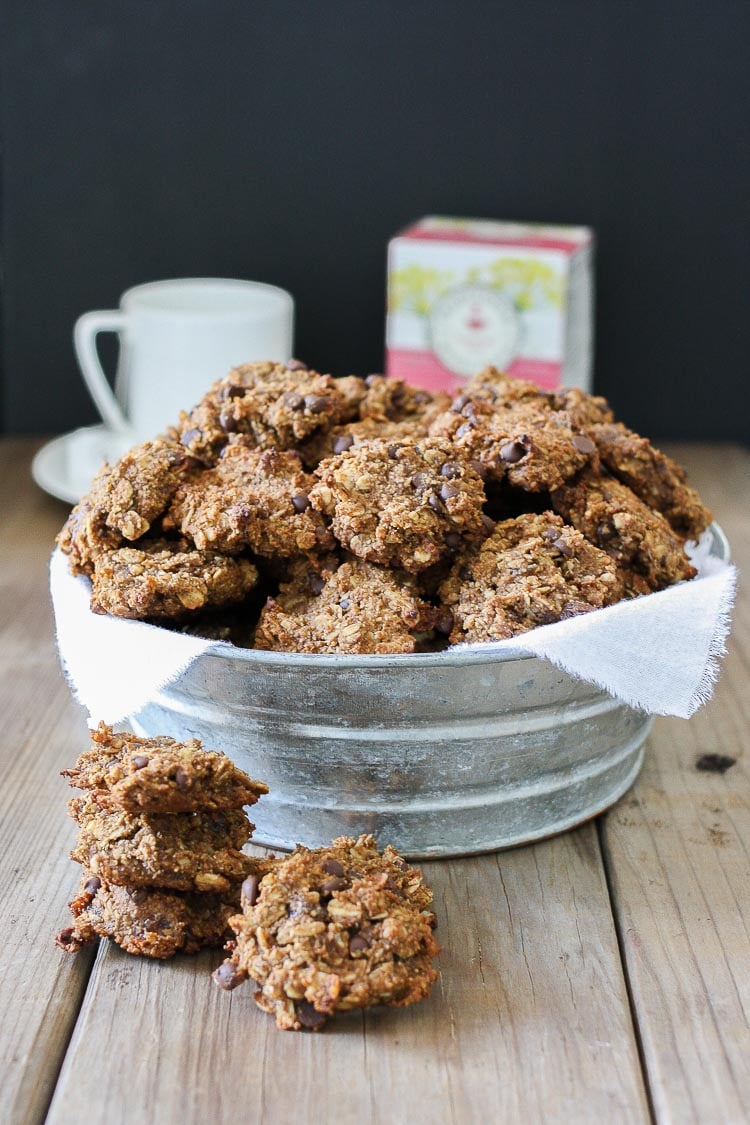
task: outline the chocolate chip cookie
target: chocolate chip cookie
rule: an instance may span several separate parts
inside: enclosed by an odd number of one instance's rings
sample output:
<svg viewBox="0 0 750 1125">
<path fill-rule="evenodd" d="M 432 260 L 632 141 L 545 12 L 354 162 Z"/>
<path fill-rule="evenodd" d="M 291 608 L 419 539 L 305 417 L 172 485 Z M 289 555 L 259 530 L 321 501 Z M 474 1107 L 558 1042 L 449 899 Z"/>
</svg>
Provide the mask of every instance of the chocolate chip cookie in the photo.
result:
<svg viewBox="0 0 750 1125">
<path fill-rule="evenodd" d="M 191 467 L 192 462 L 185 449 L 175 442 L 159 439 L 134 447 L 112 466 L 105 464 L 95 477 L 88 495 L 73 509 L 57 540 L 62 551 L 70 556 L 71 573 L 92 574 L 97 557 L 105 551 L 117 548 L 124 540 L 136 541 L 147 533 L 156 519 L 164 512 L 179 484 Z"/>
<path fill-rule="evenodd" d="M 348 551 L 367 561 L 416 573 L 434 565 L 466 543 L 478 541 L 488 533 L 482 511 L 485 498 L 482 476 L 466 461 L 457 459 L 450 444 L 432 439 L 408 440 L 388 442 L 374 441 L 324 461 L 315 474 L 320 480 L 309 493 L 312 506 L 330 518 L 334 535 Z"/>
<path fill-rule="evenodd" d="M 334 540 L 321 515 L 311 508 L 309 494 L 316 480 L 304 471 L 299 455 L 292 451 L 249 449 L 239 445 L 226 446 L 216 467 L 197 472 L 179 488 L 163 523 L 164 529 L 185 535 L 201 549 L 233 554 L 248 549 L 262 556 L 283 557 L 330 549 Z"/>
<path fill-rule="evenodd" d="M 649 441 L 619 423 L 592 425 L 588 431 L 596 443 L 602 460 L 612 474 L 625 484 L 649 507 L 662 513 L 675 532 L 684 539 L 697 540 L 713 519 L 711 513 L 702 503 L 696 491 L 686 484 L 686 474 L 683 468 L 666 455 L 652 446 Z"/>
<path fill-rule="evenodd" d="M 232 434 L 244 435 L 250 444 L 261 449 L 292 449 L 318 431 L 351 419 L 356 411 L 351 385 L 339 387 L 333 378 L 308 369 L 297 360 L 287 365 L 265 362 L 240 365 L 216 383 L 189 415 L 183 415 L 177 428 L 183 447 L 206 464 L 213 465 Z"/>
<path fill-rule="evenodd" d="M 250 877 L 242 886 L 243 912 L 230 920 L 237 937 L 231 957 L 214 973 L 214 979 L 221 988 L 232 989 L 250 977 L 257 985 L 255 1001 L 262 1010 L 276 1016 L 277 1027 L 286 1030 L 319 1030 L 335 1013 L 378 1005 L 404 1006 L 426 998 L 438 974 L 431 963 L 439 950 L 432 933 L 436 918 L 429 908 L 433 899 L 420 874 L 389 847 L 379 854 L 373 836 L 339 837 L 328 847 L 311 850 L 299 846 L 290 857 L 279 861 L 261 878 Z"/>
<path fill-rule="evenodd" d="M 624 583 L 625 593 L 631 595 L 654 591 L 693 577 L 696 572 L 685 552 L 682 543 L 661 513 L 652 510 L 637 497 L 633 491 L 616 479 L 587 470 L 575 481 L 551 494 L 554 509 L 615 561 Z"/>
<path fill-rule="evenodd" d="M 251 872 L 254 862 L 240 850 L 252 835 L 253 827 L 241 810 L 218 810 L 172 814 L 156 813 L 128 813 L 122 809 L 103 809 L 92 794 L 72 799 L 68 804 L 69 812 L 79 826 L 78 840 L 71 857 L 105 882 L 126 886 L 148 886 L 188 891 L 224 893 Z"/>
<path fill-rule="evenodd" d="M 199 810 L 234 809 L 255 804 L 260 796 L 268 792 L 267 786 L 252 779 L 223 754 L 203 749 L 197 738 L 181 743 L 165 736 L 146 738 L 127 732 L 116 732 L 103 723 L 90 732 L 92 747 L 80 755 L 74 767 L 62 772 L 74 787 L 91 791 L 102 808 L 139 812 L 181 813 Z"/>
<path fill-rule="evenodd" d="M 565 525 L 559 516 L 547 512 L 539 515 L 529 514 L 499 523 L 489 538 L 479 547 L 463 554 L 439 589 L 440 598 L 452 615 L 453 623 L 450 639 L 452 643 L 503 640 L 536 627 L 611 604 L 622 596 L 622 587 L 615 564 L 606 554 L 589 543 L 581 533 Z"/>
<path fill-rule="evenodd" d="M 431 426 L 430 433 L 453 446 L 455 455 L 478 462 L 487 480 L 497 484 L 506 480 L 512 485 L 525 491 L 536 492 L 559 487 L 583 468 L 596 452 L 596 445 L 586 434 L 576 429 L 570 416 L 564 411 L 554 410 L 523 398 L 506 406 L 496 406 L 485 401 L 458 397 L 449 411 L 439 416 Z"/>
<path fill-rule="evenodd" d="M 157 618 L 179 619 L 198 611 L 219 608 L 241 602 L 258 582 L 258 570 L 248 559 L 229 558 L 215 551 L 194 549 L 185 541 L 142 541 L 137 547 L 124 547 L 101 554 L 96 558 L 92 582 L 91 606 L 92 612 L 132 619 Z"/>
<path fill-rule="evenodd" d="M 435 615 L 434 607 L 421 597 L 413 581 L 408 575 L 386 570 L 356 558 L 351 558 L 340 565 L 320 570 L 303 561 L 298 563 L 290 581 L 281 584 L 279 595 L 267 600 L 258 625 L 254 647 L 261 649 L 315 653 L 385 653 L 414 652 L 421 635 L 432 631 Z"/>
<path fill-rule="evenodd" d="M 179 952 L 194 954 L 204 947 L 220 947 L 231 934 L 229 919 L 236 914 L 239 902 L 239 884 L 226 894 L 196 894 L 107 884 L 91 872 L 84 870 L 78 896 L 69 903 L 74 917 L 73 925 L 62 929 L 55 939 L 56 944 L 67 952 L 77 952 L 83 945 L 100 937 L 111 938 L 128 953 L 166 960 Z"/>
</svg>

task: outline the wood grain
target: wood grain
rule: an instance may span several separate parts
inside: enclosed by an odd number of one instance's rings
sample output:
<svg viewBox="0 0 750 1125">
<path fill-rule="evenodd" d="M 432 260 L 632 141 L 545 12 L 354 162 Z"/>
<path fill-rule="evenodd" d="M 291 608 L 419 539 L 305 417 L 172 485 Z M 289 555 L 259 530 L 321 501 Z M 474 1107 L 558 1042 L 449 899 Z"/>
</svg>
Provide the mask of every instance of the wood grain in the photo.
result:
<svg viewBox="0 0 750 1125">
<path fill-rule="evenodd" d="M 86 726 L 61 676 L 54 648 L 46 575 L 51 544 L 67 510 L 38 491 L 28 477 L 29 442 L 0 444 L 0 479 L 3 488 L 0 515 L 0 712 L 2 716 L 0 811 L 0 900 L 2 904 L 2 937 L 0 951 L 0 1119 L 4 1125 L 40 1121 L 47 1107 L 86 986 L 92 955 L 70 959 L 52 946 L 53 933 L 65 923 L 67 902 L 76 883 L 76 869 L 67 856 L 74 835 L 65 815 L 66 787 L 58 772 L 77 755 Z"/>
<path fill-rule="evenodd" d="M 134 1123 L 157 1111 L 159 1121 L 229 1122 L 239 1119 L 283 1125 L 304 1122 L 475 1122 L 491 1120 L 541 1122 L 641 1122 L 647 1120 L 644 1092 L 595 829 L 589 825 L 567 836 L 512 853 L 424 866 L 436 893 L 441 979 L 429 1001 L 409 1009 L 354 1014 L 336 1021 L 319 1035 L 283 1033 L 254 1005 L 250 985 L 226 995 L 213 986 L 208 974 L 217 957 L 206 954 L 161 965 L 130 958 L 111 946 L 101 949 L 50 1111 L 49 1125 L 77 1122 L 85 1110 L 87 1122 Z"/>
<path fill-rule="evenodd" d="M 601 833 L 653 1102 L 658 1121 L 723 1125 L 750 1121 L 750 768 L 747 731 L 750 720 L 750 604 L 742 582 L 728 655 L 713 702 L 689 721 L 657 719 L 643 773 L 634 790 L 602 820 Z M 723 525 L 741 569 L 750 567 L 750 525 L 746 506 L 750 481 L 750 454 L 740 449 L 701 451 L 687 448 L 676 452 L 691 470 L 691 476 Z M 696 769 L 698 759 L 713 752 L 737 760 L 723 775 Z"/>
</svg>

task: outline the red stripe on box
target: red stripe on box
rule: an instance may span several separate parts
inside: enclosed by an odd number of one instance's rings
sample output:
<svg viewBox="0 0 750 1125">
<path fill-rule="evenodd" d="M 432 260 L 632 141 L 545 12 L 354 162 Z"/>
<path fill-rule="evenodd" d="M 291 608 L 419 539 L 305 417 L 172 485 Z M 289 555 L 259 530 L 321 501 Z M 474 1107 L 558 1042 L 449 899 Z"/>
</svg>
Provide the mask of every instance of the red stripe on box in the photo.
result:
<svg viewBox="0 0 750 1125">
<path fill-rule="evenodd" d="M 478 247 L 485 246 L 507 246 L 516 249 L 537 249 L 561 251 L 567 253 L 576 252 L 590 243 L 590 239 L 583 242 L 542 236 L 528 236 L 480 237 L 458 230 L 424 230 L 417 227 L 400 233 L 396 238 L 420 241 L 431 241 L 472 244 Z"/>
<path fill-rule="evenodd" d="M 399 378 L 411 384 L 435 390 L 455 391 L 465 382 L 464 378 L 450 371 L 441 364 L 431 351 L 391 348 L 386 352 L 386 372 L 389 376 Z M 516 358 L 506 368 L 507 373 L 515 377 L 534 382 L 547 391 L 557 389 L 561 384 L 562 365 L 558 362 L 521 358 Z"/>
</svg>

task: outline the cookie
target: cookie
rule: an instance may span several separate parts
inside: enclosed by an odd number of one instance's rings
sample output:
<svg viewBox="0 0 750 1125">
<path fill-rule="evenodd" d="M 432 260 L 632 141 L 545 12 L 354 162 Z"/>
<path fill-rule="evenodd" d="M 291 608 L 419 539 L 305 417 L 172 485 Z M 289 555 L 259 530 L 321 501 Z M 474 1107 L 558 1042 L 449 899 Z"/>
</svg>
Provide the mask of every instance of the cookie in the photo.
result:
<svg viewBox="0 0 750 1125">
<path fill-rule="evenodd" d="M 364 392 L 357 406 L 358 416 L 356 420 L 332 428 L 315 436 L 300 448 L 300 453 L 306 465 L 314 468 L 324 459 L 372 440 L 398 441 L 407 438 L 419 439 L 427 436 L 431 422 L 450 405 L 450 396 L 442 392 L 430 392 L 407 384 L 401 380 L 387 378 L 381 375 L 372 375 L 362 382 Z"/>
<path fill-rule="evenodd" d="M 478 548 L 465 554 L 455 565 L 439 592 L 442 603 L 452 614 L 453 626 L 450 636 L 451 643 L 503 640 L 536 627 L 611 604 L 622 596 L 622 587 L 615 564 L 606 554 L 589 543 L 580 532 L 564 525 L 559 516 L 547 512 L 540 515 L 528 514 L 498 524 L 490 537 Z"/>
<path fill-rule="evenodd" d="M 602 460 L 612 474 L 625 484 L 649 507 L 663 514 L 674 531 L 684 539 L 696 540 L 712 521 L 711 512 L 703 505 L 696 491 L 687 485 L 685 471 L 669 457 L 652 446 L 649 441 L 619 423 L 592 425 L 588 432 L 595 441 Z"/>
<path fill-rule="evenodd" d="M 482 477 L 467 463 L 456 458 L 450 444 L 432 439 L 408 440 L 393 442 L 373 441 L 322 462 L 315 474 L 320 480 L 309 493 L 312 506 L 330 518 L 334 535 L 348 551 L 367 561 L 415 573 L 432 566 L 467 542 L 478 541 L 487 534 L 482 512 L 485 496 Z"/>
<path fill-rule="evenodd" d="M 264 784 L 253 780 L 222 753 L 203 749 L 200 741 L 194 738 L 182 744 L 166 736 L 146 738 L 127 732 L 115 732 L 103 723 L 90 732 L 92 744 L 90 749 L 81 754 L 72 769 L 62 771 L 74 787 L 91 791 L 102 808 L 139 812 L 175 813 L 239 808 L 255 804 L 260 796 L 269 791 Z"/>
<path fill-rule="evenodd" d="M 135 542 L 147 533 L 156 519 L 164 512 L 179 484 L 193 463 L 182 446 L 171 441 L 159 439 L 134 447 L 112 466 L 105 464 L 95 477 L 89 493 L 72 511 L 57 540 L 62 551 L 70 556 L 71 573 L 91 574 L 97 558 L 105 551 L 115 549 L 126 540 Z"/>
<path fill-rule="evenodd" d="M 696 572 L 684 550 L 683 545 L 663 516 L 643 503 L 633 491 L 616 479 L 586 471 L 574 482 L 552 493 L 553 508 L 616 562 L 625 586 L 625 592 L 632 595 L 658 590 L 695 576 Z"/>
<path fill-rule="evenodd" d="M 178 428 L 182 445 L 194 456 L 212 466 L 231 434 L 244 435 L 250 445 L 262 449 L 292 449 L 318 431 L 353 418 L 355 410 L 353 389 L 349 383 L 340 388 L 332 377 L 309 370 L 297 361 L 291 361 L 290 366 L 265 362 L 241 365 L 216 382 L 196 407 L 181 418 Z"/>
<path fill-rule="evenodd" d="M 583 468 L 596 452 L 595 444 L 586 434 L 579 432 L 568 414 L 522 398 L 510 405 L 495 406 L 483 400 L 466 399 L 463 395 L 453 403 L 451 410 L 440 415 L 431 426 L 431 435 L 453 445 L 455 456 L 478 462 L 488 482 L 496 484 L 505 481 L 525 491 L 538 492 L 559 487 Z"/>
<path fill-rule="evenodd" d="M 365 381 L 367 391 L 359 404 L 359 420 L 370 419 L 384 423 L 414 425 L 415 431 L 426 434 L 431 421 L 450 406 L 451 398 L 446 392 L 429 390 L 411 385 L 402 380 L 381 375 L 369 375 Z"/>
<path fill-rule="evenodd" d="M 565 412 L 577 430 L 593 424 L 613 421 L 613 415 L 608 403 L 603 397 L 591 395 L 576 387 L 564 388 L 553 392 L 545 391 L 531 381 L 521 380 L 508 375 L 490 365 L 467 381 L 454 402 L 458 413 L 469 400 L 482 400 L 498 407 L 512 407 L 518 404 L 524 404 L 542 409 Z"/>
<path fill-rule="evenodd" d="M 355 558 L 329 569 L 318 570 L 301 560 L 289 581 L 281 585 L 279 594 L 266 602 L 257 628 L 254 647 L 260 649 L 314 653 L 383 653 L 414 652 L 420 634 L 431 632 L 435 615 L 434 607 L 420 597 L 414 582 L 407 575 L 383 569 Z"/>
<path fill-rule="evenodd" d="M 240 899 L 239 884 L 226 894 L 195 894 L 107 884 L 89 871 L 84 870 L 78 896 L 69 904 L 74 917 L 73 925 L 62 930 L 54 942 L 66 952 L 77 952 L 83 945 L 100 937 L 111 938 L 128 953 L 166 960 L 179 952 L 194 954 L 204 947 L 220 947 L 231 934 L 229 919 L 236 914 Z"/>
<path fill-rule="evenodd" d="M 226 447 L 215 468 L 197 471 L 181 485 L 163 522 L 164 529 L 185 535 L 200 549 L 232 554 L 248 549 L 260 555 L 285 557 L 330 549 L 334 541 L 321 515 L 310 507 L 309 494 L 316 480 L 304 471 L 299 455 L 292 451 L 250 449 L 237 444 Z"/>
<path fill-rule="evenodd" d="M 178 619 L 199 611 L 240 603 L 257 584 L 258 571 L 249 560 L 229 558 L 214 551 L 191 549 L 185 541 L 143 541 L 138 547 L 124 547 L 99 555 L 95 561 L 92 582 L 91 608 L 93 612 L 132 619 L 157 618 Z"/>
<path fill-rule="evenodd" d="M 255 1000 L 261 1009 L 276 1016 L 277 1027 L 287 1030 L 317 1030 L 336 1013 L 377 1005 L 404 1006 L 426 998 L 438 975 L 431 962 L 439 950 L 432 933 L 436 919 L 430 910 L 432 894 L 422 881 L 421 873 L 407 864 L 390 846 L 379 854 L 373 836 L 339 837 L 328 847 L 311 850 L 299 846 L 290 857 L 278 861 L 262 879 L 251 877 L 242 886 L 243 913 L 230 919 L 237 938 L 230 958 L 214 972 L 214 979 L 221 988 L 232 989 L 250 977 L 257 985 Z"/>
<path fill-rule="evenodd" d="M 68 804 L 69 812 L 79 826 L 78 840 L 71 857 L 105 882 L 128 886 L 148 886 L 186 891 L 224 893 L 252 871 L 252 860 L 240 850 L 252 835 L 253 827 L 242 810 L 219 810 L 171 814 L 149 813 L 128 813 L 122 809 L 103 809 L 92 795 L 72 799 Z"/>
</svg>

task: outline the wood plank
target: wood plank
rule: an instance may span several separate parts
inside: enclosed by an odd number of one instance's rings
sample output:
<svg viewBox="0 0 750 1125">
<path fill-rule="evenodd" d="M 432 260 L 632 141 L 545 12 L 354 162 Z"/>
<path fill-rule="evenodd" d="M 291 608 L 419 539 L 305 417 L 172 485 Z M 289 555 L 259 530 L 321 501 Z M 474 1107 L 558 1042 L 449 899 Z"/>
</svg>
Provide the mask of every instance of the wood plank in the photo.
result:
<svg viewBox="0 0 750 1125">
<path fill-rule="evenodd" d="M 409 1009 L 353 1014 L 335 1021 L 320 1035 L 278 1033 L 273 1020 L 256 1009 L 249 985 L 225 995 L 211 983 L 208 973 L 220 957 L 208 954 L 161 964 L 130 958 L 112 946 L 102 946 L 50 1111 L 49 1125 L 79 1122 L 135 1123 L 156 1115 L 161 1123 L 247 1120 L 282 1125 L 304 1122 L 468 1122 L 492 1120 L 536 1122 L 644 1122 L 648 1113 L 595 828 L 590 824 L 561 838 L 501 855 L 425 865 L 427 878 L 435 890 L 439 925 L 441 979 L 429 1001 Z"/>
<path fill-rule="evenodd" d="M 750 720 L 750 599 L 742 583 L 728 655 L 713 702 L 689 721 L 657 720 L 644 771 L 633 792 L 602 820 L 601 833 L 653 1103 L 659 1121 L 723 1125 L 750 1120 L 750 764 L 747 753 L 747 733 Z M 750 454 L 740 448 L 706 449 L 680 447 L 676 452 L 727 533 L 735 559 L 746 574 L 750 565 L 750 528 L 746 510 L 750 476 Z M 723 775 L 696 769 L 697 760 L 705 754 L 721 754 L 737 760 Z"/>
<path fill-rule="evenodd" d="M 65 816 L 66 787 L 58 771 L 74 757 L 85 736 L 84 716 L 71 700 L 55 655 L 46 575 L 49 552 L 67 509 L 39 492 L 28 477 L 28 463 L 33 444 L 27 440 L 0 444 L 0 480 L 3 484 L 0 511 L 0 708 L 3 719 L 0 746 L 0 897 L 3 903 L 3 938 L 0 948 L 0 1120 L 5 1123 L 32 1123 L 43 1119 L 83 996 L 92 957 L 67 958 L 52 946 L 52 934 L 65 923 L 66 905 L 77 879 L 67 855 L 74 833 Z"/>
</svg>

